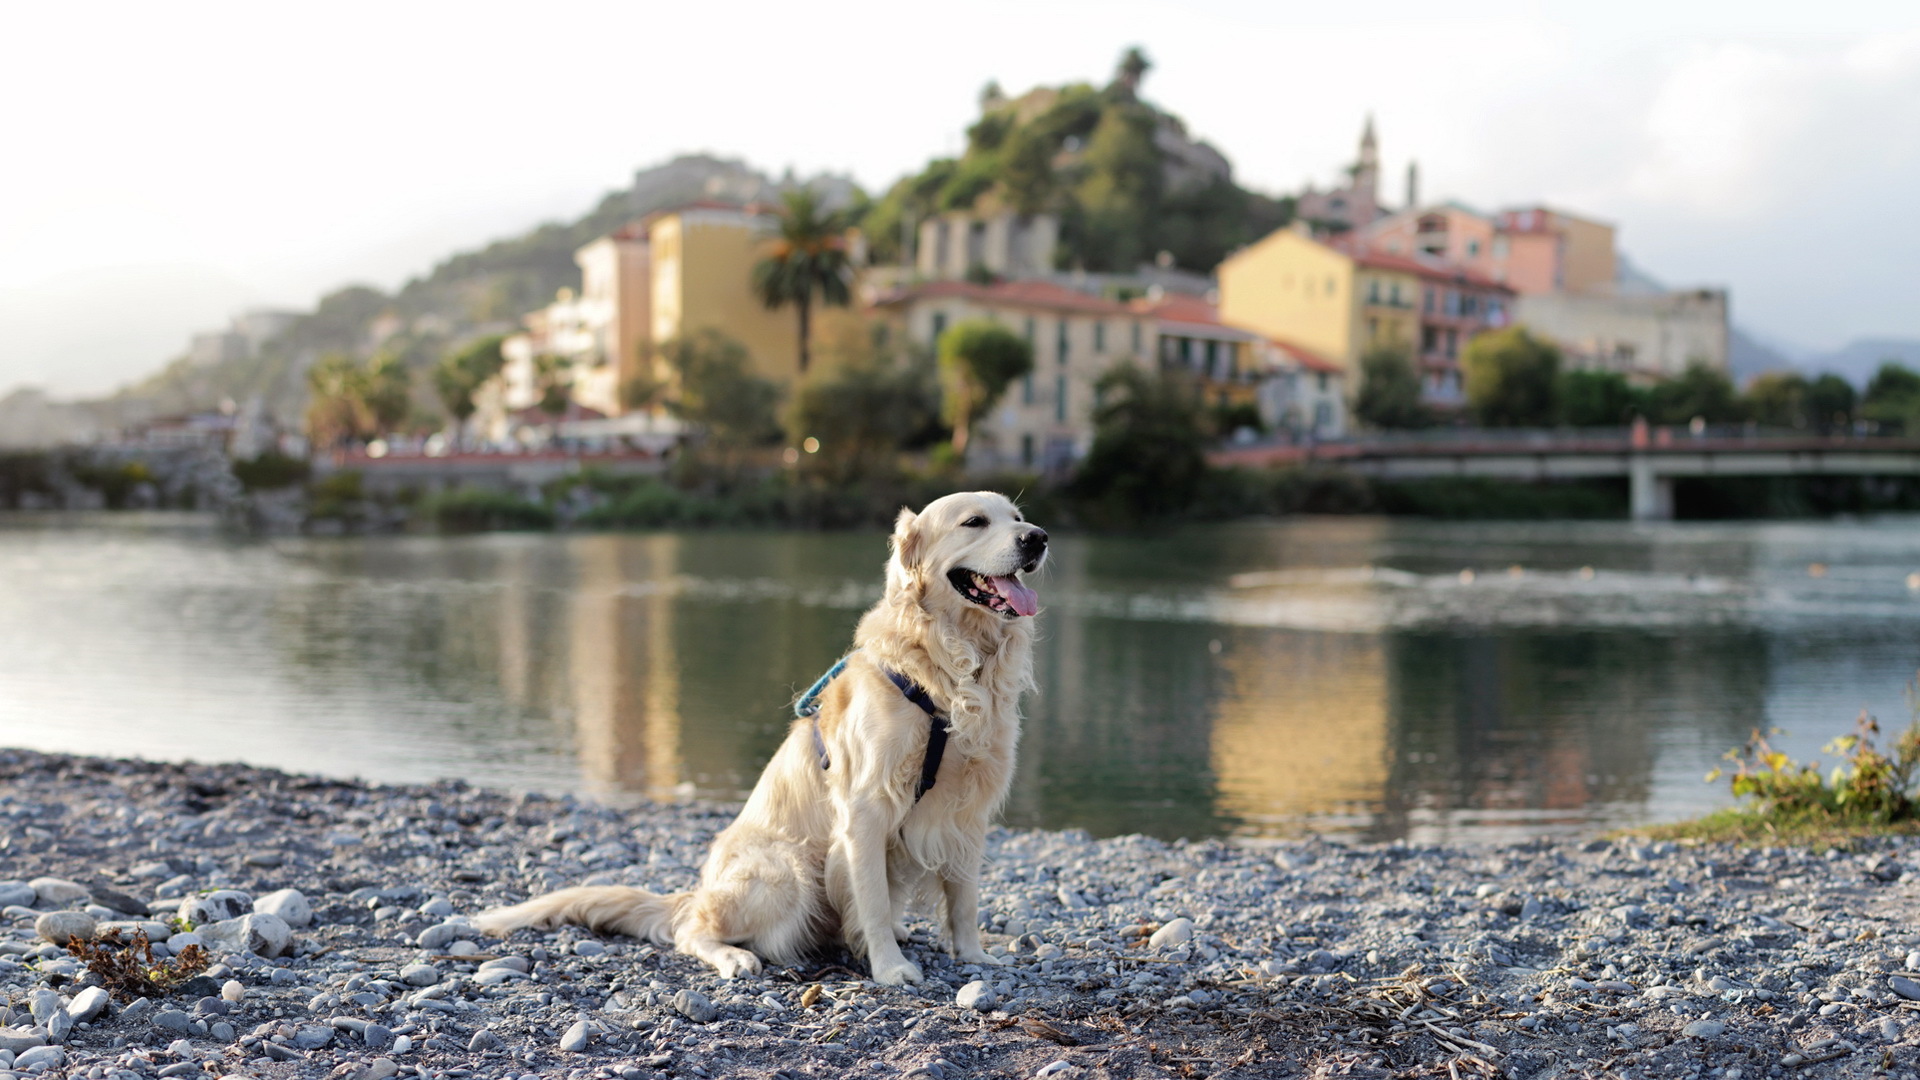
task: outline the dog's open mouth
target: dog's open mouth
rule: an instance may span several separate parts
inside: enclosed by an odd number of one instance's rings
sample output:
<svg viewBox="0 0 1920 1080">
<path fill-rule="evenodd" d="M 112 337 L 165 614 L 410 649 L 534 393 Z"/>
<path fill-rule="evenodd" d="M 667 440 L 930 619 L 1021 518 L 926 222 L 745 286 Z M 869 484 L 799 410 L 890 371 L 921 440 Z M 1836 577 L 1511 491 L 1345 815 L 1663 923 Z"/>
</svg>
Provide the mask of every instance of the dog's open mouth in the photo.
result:
<svg viewBox="0 0 1920 1080">
<path fill-rule="evenodd" d="M 949 580 L 957 591 L 969 601 L 1008 616 L 1034 616 L 1038 609 L 1037 594 L 1013 576 L 990 576 L 964 568 L 956 568 L 948 573 Z"/>
</svg>

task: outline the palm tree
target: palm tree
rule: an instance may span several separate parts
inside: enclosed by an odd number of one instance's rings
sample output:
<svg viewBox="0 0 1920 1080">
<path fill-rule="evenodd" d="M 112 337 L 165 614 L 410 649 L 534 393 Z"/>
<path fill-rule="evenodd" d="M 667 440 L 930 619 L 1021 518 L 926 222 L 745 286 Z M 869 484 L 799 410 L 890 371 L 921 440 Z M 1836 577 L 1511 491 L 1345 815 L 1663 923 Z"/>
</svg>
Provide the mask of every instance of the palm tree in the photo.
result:
<svg viewBox="0 0 1920 1080">
<path fill-rule="evenodd" d="M 767 255 L 753 267 L 751 285 L 757 297 L 771 310 L 790 304 L 797 308 L 799 328 L 798 370 L 803 376 L 809 367 L 811 310 L 816 294 L 823 304 L 846 306 L 851 302 L 850 282 L 852 270 L 845 233 L 846 226 L 840 214 L 824 210 L 812 190 L 801 188 L 785 193 L 778 235 L 770 244 Z"/>
</svg>

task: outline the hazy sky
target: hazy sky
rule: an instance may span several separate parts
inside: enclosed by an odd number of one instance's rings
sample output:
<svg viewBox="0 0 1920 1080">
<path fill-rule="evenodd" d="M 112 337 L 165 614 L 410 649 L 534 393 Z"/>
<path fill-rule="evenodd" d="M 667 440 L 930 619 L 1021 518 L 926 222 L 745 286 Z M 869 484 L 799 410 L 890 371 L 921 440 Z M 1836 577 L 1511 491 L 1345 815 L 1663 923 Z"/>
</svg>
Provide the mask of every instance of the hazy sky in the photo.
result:
<svg viewBox="0 0 1920 1080">
<path fill-rule="evenodd" d="M 0 124 L 9 152 L 0 175 L 0 389 L 27 382 L 64 394 L 99 392 L 150 371 L 244 304 L 302 306 L 347 281 L 392 288 L 454 250 L 585 210 L 637 168 L 695 149 L 740 156 L 763 168 L 847 171 L 873 190 L 959 145 L 983 84 L 994 78 L 1010 91 L 1080 78 L 1104 82 L 1122 49 L 1137 42 L 1155 62 L 1145 92 L 1230 156 L 1242 183 L 1278 193 L 1330 180 L 1351 155 L 1364 113 L 1375 114 L 1394 201 L 1409 157 L 1420 161 L 1423 195 L 1487 206 L 1540 200 L 1617 222 L 1624 251 L 1668 283 L 1730 285 L 1736 322 L 1795 344 L 1830 349 L 1858 336 L 1920 336 L 1920 4 L 1750 0 L 1575 3 L 1184 3 L 761 4 L 219 3 L 10 4 L 0 14 L 9 56 L 0 70 Z"/>
</svg>

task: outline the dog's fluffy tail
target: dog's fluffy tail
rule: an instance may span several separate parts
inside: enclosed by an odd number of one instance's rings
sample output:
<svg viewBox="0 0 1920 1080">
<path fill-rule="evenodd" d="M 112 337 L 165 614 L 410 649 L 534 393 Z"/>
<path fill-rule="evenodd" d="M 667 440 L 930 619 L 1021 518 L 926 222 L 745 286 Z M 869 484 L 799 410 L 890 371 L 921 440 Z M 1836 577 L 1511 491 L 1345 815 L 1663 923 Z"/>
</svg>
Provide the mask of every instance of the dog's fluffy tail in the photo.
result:
<svg viewBox="0 0 1920 1080">
<path fill-rule="evenodd" d="M 521 928 L 545 929 L 564 924 L 580 924 L 596 931 L 618 933 L 664 945 L 672 945 L 674 916 L 690 897 L 691 893 L 660 894 L 625 886 L 584 886 L 565 889 L 515 905 L 483 912 L 472 921 L 477 928 L 489 934 L 503 936 Z"/>
</svg>

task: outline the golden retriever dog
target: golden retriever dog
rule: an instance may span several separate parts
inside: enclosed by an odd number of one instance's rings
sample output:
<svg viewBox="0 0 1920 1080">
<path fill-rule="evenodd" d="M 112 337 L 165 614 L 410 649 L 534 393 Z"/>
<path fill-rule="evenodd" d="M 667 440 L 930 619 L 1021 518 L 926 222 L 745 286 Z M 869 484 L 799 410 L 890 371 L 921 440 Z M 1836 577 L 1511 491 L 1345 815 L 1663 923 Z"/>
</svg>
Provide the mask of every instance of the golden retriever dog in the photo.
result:
<svg viewBox="0 0 1920 1080">
<path fill-rule="evenodd" d="M 835 939 L 867 958 L 874 978 L 887 986 L 921 982 L 923 973 L 900 949 L 908 907 L 940 905 L 953 956 L 965 963 L 995 963 L 982 949 L 978 921 L 979 882 L 986 830 L 1009 790 L 1020 727 L 1019 698 L 1032 687 L 1031 650 L 1038 599 L 1020 577 L 1038 570 L 1046 558 L 1047 535 L 999 493 L 948 494 L 916 513 L 902 509 L 891 542 L 884 596 L 857 624 L 854 650 L 818 695 L 818 712 L 797 719 L 735 820 L 716 837 L 695 890 L 667 895 L 621 886 L 570 888 L 478 916 L 476 926 L 493 934 L 572 923 L 650 940 L 706 961 L 726 978 L 760 971 L 763 960 L 789 965 Z"/>
</svg>

